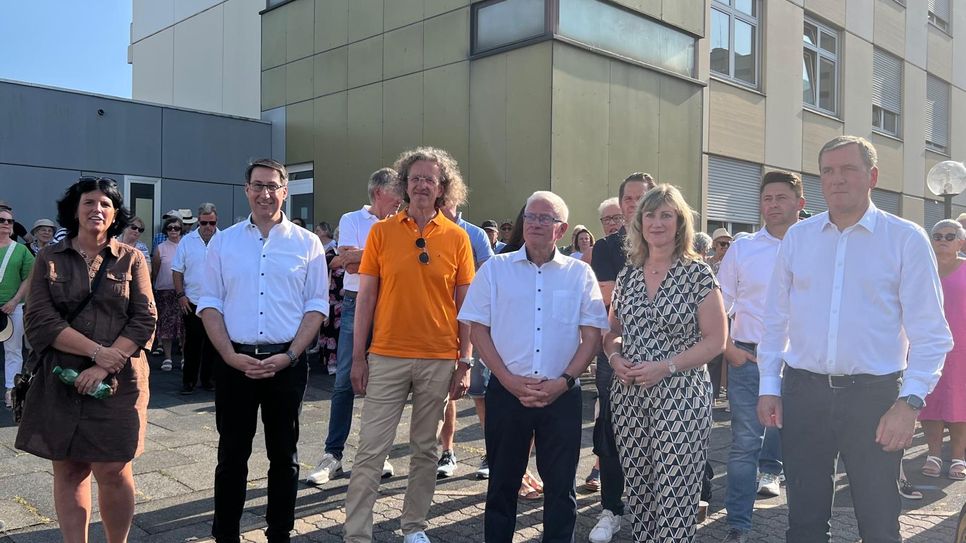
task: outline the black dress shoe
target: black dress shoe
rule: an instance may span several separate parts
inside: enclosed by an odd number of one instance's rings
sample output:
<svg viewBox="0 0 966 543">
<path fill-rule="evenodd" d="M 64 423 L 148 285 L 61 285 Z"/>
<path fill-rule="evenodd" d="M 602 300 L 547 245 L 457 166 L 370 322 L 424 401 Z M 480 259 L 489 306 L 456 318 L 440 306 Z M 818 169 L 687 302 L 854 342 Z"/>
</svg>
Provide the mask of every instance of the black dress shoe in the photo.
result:
<svg viewBox="0 0 966 543">
<path fill-rule="evenodd" d="M 194 393 L 194 387 L 192 386 L 187 385 L 183 386 L 180 392 L 181 395 L 190 395 Z"/>
<path fill-rule="evenodd" d="M 212 392 L 216 389 L 215 388 L 214 384 L 203 384 L 202 387 L 205 391 Z"/>
</svg>

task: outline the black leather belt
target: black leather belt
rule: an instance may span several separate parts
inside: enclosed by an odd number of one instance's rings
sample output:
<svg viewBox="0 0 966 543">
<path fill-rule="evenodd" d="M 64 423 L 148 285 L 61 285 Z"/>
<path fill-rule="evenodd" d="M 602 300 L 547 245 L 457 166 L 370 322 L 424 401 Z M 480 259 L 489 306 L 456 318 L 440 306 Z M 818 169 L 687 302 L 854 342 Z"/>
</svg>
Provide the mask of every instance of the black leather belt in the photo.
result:
<svg viewBox="0 0 966 543">
<path fill-rule="evenodd" d="M 291 342 L 280 344 L 261 344 L 251 345 L 232 342 L 232 345 L 235 352 L 252 356 L 268 356 L 286 352 L 290 349 Z"/>
<path fill-rule="evenodd" d="M 786 365 L 785 371 L 793 374 L 797 377 L 804 378 L 814 381 L 819 381 L 825 383 L 829 388 L 836 389 L 848 388 L 854 386 L 867 386 L 891 381 L 894 382 L 901 377 L 902 372 L 896 372 L 884 375 L 863 374 L 841 375 L 836 375 L 822 374 L 795 368 Z"/>
</svg>

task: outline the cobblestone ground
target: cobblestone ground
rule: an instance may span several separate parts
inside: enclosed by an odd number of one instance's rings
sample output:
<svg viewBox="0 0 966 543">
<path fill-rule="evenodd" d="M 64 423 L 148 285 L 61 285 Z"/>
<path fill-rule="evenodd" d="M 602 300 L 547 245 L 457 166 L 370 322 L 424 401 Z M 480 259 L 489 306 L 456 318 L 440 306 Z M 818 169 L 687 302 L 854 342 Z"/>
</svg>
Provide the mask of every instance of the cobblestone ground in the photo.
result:
<svg viewBox="0 0 966 543">
<path fill-rule="evenodd" d="M 179 396 L 180 372 L 154 372 L 146 453 L 135 462 L 138 503 L 130 541 L 157 543 L 210 540 L 213 477 L 217 447 L 212 393 L 198 392 L 191 396 Z M 13 449 L 15 430 L 6 413 L 0 431 L 0 518 L 5 524 L 0 543 L 41 543 L 61 540 L 53 512 L 51 464 Z M 483 500 L 486 484 L 473 476 L 483 450 L 482 434 L 471 401 L 460 401 L 456 452 L 460 465 L 455 477 L 439 481 L 430 514 L 429 537 L 436 543 L 482 542 Z M 917 474 L 926 453 L 921 434 L 905 457 L 906 471 L 926 496 L 921 502 L 906 501 L 900 522 L 906 542 L 953 543 L 956 517 L 966 498 L 966 483 L 923 478 Z M 341 477 L 320 488 L 300 485 L 295 538 L 297 542 L 339 542 L 345 514 L 344 501 L 348 477 Z M 375 509 L 374 541 L 401 542 L 399 523 L 408 468 L 408 408 L 390 454 L 397 475 L 383 482 Z M 303 411 L 300 450 L 303 475 L 311 469 L 322 451 L 332 380 L 314 365 Z M 720 541 L 727 529 L 723 507 L 726 461 L 730 438 L 727 412 L 716 408 L 710 456 L 716 473 L 709 517 L 697 530 L 698 542 Z M 259 432 L 250 464 L 249 500 L 242 521 L 245 542 L 266 542 L 263 533 L 267 464 L 262 436 Z M 788 513 L 783 497 L 758 500 L 750 541 L 782 542 Z M 847 478 L 839 476 L 833 518 L 834 541 L 859 542 L 859 535 L 851 509 Z M 542 502 L 520 500 L 516 543 L 541 540 Z M 600 512 L 599 494 L 578 492 L 579 515 L 576 541 L 584 543 Z M 582 481 L 592 465 L 591 441 L 594 396 L 592 384 L 585 384 L 583 452 L 578 474 Z M 95 504 L 90 540 L 105 541 Z M 352 461 L 357 443 L 357 426 L 347 443 L 346 458 Z M 627 526 L 614 541 L 632 542 Z M 361 402 L 356 402 L 357 417 Z"/>
</svg>

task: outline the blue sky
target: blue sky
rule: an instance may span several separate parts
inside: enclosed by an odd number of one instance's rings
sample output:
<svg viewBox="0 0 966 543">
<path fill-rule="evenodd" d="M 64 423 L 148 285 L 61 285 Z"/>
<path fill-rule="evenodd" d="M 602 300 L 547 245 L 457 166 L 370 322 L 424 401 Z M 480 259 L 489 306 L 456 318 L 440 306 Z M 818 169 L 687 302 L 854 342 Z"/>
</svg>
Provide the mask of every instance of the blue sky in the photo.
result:
<svg viewBox="0 0 966 543">
<path fill-rule="evenodd" d="M 130 38 L 132 0 L 0 0 L 0 78 L 129 98 L 131 94 L 131 67 L 127 62 L 127 48 Z"/>
</svg>

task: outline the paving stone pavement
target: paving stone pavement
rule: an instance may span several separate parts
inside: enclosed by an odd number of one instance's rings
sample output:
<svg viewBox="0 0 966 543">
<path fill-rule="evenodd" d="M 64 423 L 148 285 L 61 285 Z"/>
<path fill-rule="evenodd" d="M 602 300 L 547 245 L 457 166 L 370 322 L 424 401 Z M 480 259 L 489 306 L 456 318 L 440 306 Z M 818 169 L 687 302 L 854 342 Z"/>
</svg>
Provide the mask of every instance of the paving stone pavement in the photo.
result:
<svg viewBox="0 0 966 543">
<path fill-rule="evenodd" d="M 151 380 L 152 393 L 145 453 L 134 462 L 138 501 L 130 542 L 173 543 L 211 540 L 212 490 L 217 447 L 212 394 L 200 391 L 190 396 L 179 396 L 180 371 L 161 372 L 155 360 Z M 13 449 L 15 430 L 7 412 L 0 414 L 0 518 L 7 527 L 0 535 L 0 543 L 43 543 L 61 540 L 53 507 L 51 463 Z M 460 465 L 456 476 L 439 481 L 430 515 L 429 537 L 435 542 L 456 543 L 481 542 L 486 482 L 475 478 L 475 469 L 484 450 L 481 431 L 471 401 L 460 401 L 456 451 Z M 900 522 L 905 540 L 912 543 L 952 543 L 957 515 L 966 497 L 966 483 L 924 478 L 917 473 L 926 452 L 921 434 L 905 458 L 906 471 L 926 496 L 921 502 L 906 501 Z M 344 500 L 348 477 L 339 478 L 321 488 L 299 485 L 295 542 L 339 542 L 345 517 Z M 408 470 L 408 407 L 390 455 L 397 475 L 383 482 L 375 509 L 374 542 L 401 542 L 399 521 Z M 320 457 L 328 419 L 328 404 L 333 380 L 314 361 L 301 420 L 300 456 L 304 477 Z M 697 542 L 721 541 L 727 530 L 723 504 L 730 431 L 727 412 L 716 408 L 710 459 L 716 474 L 708 519 L 697 529 Z M 263 433 L 258 432 L 251 461 L 248 501 L 242 521 L 244 542 L 263 542 L 265 493 L 268 464 L 264 454 Z M 782 541 L 788 511 L 783 497 L 758 500 L 749 541 L 762 542 Z M 851 507 L 846 477 L 839 475 L 833 517 L 834 541 L 852 542 L 860 540 Z M 541 540 L 542 502 L 520 500 L 516 543 Z M 593 464 L 591 449 L 594 394 L 592 383 L 584 383 L 583 453 L 578 475 L 581 483 Z M 578 521 L 576 541 L 584 543 L 600 512 L 599 493 L 578 492 Z M 105 541 L 95 504 L 90 541 Z M 357 423 L 347 444 L 346 458 L 351 462 L 358 443 Z M 627 525 L 614 541 L 632 541 Z M 356 402 L 356 424 L 362 402 Z"/>
</svg>

